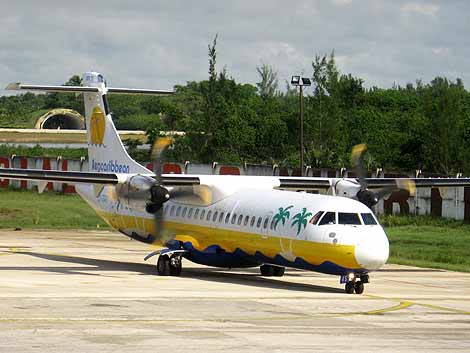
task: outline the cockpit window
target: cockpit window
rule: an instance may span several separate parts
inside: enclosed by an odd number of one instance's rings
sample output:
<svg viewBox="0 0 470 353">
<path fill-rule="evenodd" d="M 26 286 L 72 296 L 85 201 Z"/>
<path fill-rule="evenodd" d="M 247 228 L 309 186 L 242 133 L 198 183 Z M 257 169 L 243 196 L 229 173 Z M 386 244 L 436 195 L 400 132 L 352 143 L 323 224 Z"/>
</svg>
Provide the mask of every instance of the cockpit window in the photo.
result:
<svg viewBox="0 0 470 353">
<path fill-rule="evenodd" d="M 352 225 L 361 225 L 360 218 L 359 220 L 359 215 L 355 213 L 339 213 L 338 216 L 338 222 L 339 224 Z"/>
<path fill-rule="evenodd" d="M 316 213 L 311 219 L 309 223 L 313 225 L 317 224 L 317 223 L 320 218 L 324 213 L 324 211 L 320 211 Z"/>
<path fill-rule="evenodd" d="M 374 217 L 371 213 L 361 213 L 362 218 L 365 225 L 376 225 L 377 223 L 377 222 Z"/>
<path fill-rule="evenodd" d="M 335 214 L 334 212 L 327 212 L 320 221 L 319 223 L 320 227 L 322 225 L 334 224 L 336 223 Z"/>
</svg>

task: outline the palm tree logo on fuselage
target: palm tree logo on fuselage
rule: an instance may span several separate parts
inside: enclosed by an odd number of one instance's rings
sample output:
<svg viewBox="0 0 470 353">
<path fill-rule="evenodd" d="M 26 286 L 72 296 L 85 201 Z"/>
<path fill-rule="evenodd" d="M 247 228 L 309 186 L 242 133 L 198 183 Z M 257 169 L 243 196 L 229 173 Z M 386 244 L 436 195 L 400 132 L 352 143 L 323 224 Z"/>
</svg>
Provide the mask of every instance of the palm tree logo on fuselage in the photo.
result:
<svg viewBox="0 0 470 353">
<path fill-rule="evenodd" d="M 285 208 L 281 207 L 278 210 L 278 212 L 273 218 L 275 222 L 274 225 L 274 229 L 276 229 L 279 222 L 282 222 L 282 225 L 285 225 L 286 219 L 287 221 L 290 217 L 290 212 L 289 210 L 295 206 L 291 205 Z"/>
<path fill-rule="evenodd" d="M 311 215 L 313 214 L 309 212 L 308 213 L 306 208 L 302 208 L 302 211 L 293 216 L 292 228 L 293 227 L 297 225 L 297 234 L 298 236 L 302 229 L 302 226 L 305 229 L 307 225 L 308 216 L 309 217 L 313 216 Z"/>
</svg>

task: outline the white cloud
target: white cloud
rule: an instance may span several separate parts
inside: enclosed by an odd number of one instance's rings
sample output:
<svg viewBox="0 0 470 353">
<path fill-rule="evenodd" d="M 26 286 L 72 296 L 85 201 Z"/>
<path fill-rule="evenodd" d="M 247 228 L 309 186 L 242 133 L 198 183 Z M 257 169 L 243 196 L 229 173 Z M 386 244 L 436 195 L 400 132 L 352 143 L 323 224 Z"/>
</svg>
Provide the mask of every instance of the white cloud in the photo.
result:
<svg viewBox="0 0 470 353">
<path fill-rule="evenodd" d="M 68 2 L 58 0 L 24 1 L 9 1 L 0 13 L 0 88 L 13 81 L 58 84 L 63 83 L 73 74 L 91 70 L 102 71 L 111 85 L 147 88 L 167 88 L 193 80 L 204 80 L 207 76 L 207 44 L 219 33 L 217 66 L 220 71 L 226 64 L 229 74 L 239 82 L 257 83 L 256 67 L 263 61 L 278 70 L 281 81 L 294 73 L 311 74 L 311 61 L 316 54 L 323 55 L 335 50 L 340 70 L 364 78 L 366 86 L 375 85 L 389 87 L 394 83 L 414 82 L 418 77 L 428 82 L 438 75 L 459 75 L 470 86 L 470 43 L 467 35 L 469 6 L 468 1 L 428 2 L 417 0 L 364 0 L 360 1 L 342 0 L 319 1 L 305 0 L 290 3 L 283 0 L 241 0 L 230 2 L 203 0 L 193 3 L 181 0 L 166 1 L 162 0 L 116 0 L 112 2 L 87 0 Z"/>
<path fill-rule="evenodd" d="M 347 6 L 351 4 L 353 0 L 332 0 L 335 5 L 340 6 Z"/>
<path fill-rule="evenodd" d="M 432 48 L 432 52 L 437 55 L 448 55 L 450 51 L 449 48 L 437 47 L 439 48 Z"/>
<path fill-rule="evenodd" d="M 427 3 L 418 3 L 412 2 L 414 3 L 407 3 L 403 4 L 400 8 L 402 12 L 403 13 L 407 15 L 412 14 L 418 14 L 422 15 L 431 16 L 433 17 L 436 16 L 439 10 L 439 6 L 435 4 Z"/>
</svg>

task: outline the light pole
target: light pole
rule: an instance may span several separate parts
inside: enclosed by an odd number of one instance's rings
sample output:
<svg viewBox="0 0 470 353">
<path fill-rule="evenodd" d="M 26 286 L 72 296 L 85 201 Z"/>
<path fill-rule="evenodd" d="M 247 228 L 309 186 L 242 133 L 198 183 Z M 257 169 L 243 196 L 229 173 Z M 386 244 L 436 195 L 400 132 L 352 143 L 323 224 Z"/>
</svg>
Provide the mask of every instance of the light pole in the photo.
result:
<svg viewBox="0 0 470 353">
<path fill-rule="evenodd" d="M 303 125 L 304 121 L 303 92 L 303 86 L 310 86 L 311 82 L 310 78 L 303 77 L 296 75 L 297 76 L 292 76 L 291 80 L 291 84 L 296 87 L 298 86 L 300 88 L 299 92 L 300 106 L 300 164 L 301 176 L 304 176 L 304 129 Z"/>
</svg>

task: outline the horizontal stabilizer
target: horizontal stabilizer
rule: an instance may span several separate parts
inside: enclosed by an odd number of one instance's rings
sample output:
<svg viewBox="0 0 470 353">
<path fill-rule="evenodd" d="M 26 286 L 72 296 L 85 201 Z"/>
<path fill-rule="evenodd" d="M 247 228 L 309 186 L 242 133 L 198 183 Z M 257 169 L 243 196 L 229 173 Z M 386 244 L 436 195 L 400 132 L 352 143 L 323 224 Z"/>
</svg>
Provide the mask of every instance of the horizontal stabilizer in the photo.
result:
<svg viewBox="0 0 470 353">
<path fill-rule="evenodd" d="M 68 86 L 64 86 L 36 85 L 27 85 L 19 83 L 11 83 L 4 89 L 9 90 L 19 90 L 34 91 L 57 92 L 95 92 L 96 94 L 100 90 L 96 87 Z"/>
<path fill-rule="evenodd" d="M 174 91 L 167 90 L 163 90 L 141 89 L 136 89 L 122 88 L 118 88 L 108 87 L 107 89 L 108 93 L 122 94 L 126 94 L 153 95 L 170 95 L 174 94 Z"/>
<path fill-rule="evenodd" d="M 100 92 L 100 88 L 96 87 L 70 86 L 61 86 L 39 85 L 29 85 L 18 83 L 11 83 L 4 89 L 9 90 L 20 90 L 31 91 L 54 92 L 73 92 L 77 93 L 88 92 L 96 93 Z M 139 89 L 121 88 L 114 88 L 110 87 L 105 89 L 108 93 L 121 94 L 129 94 L 150 95 L 154 95 L 163 96 L 170 95 L 174 94 L 174 91 L 166 90 Z"/>
</svg>

